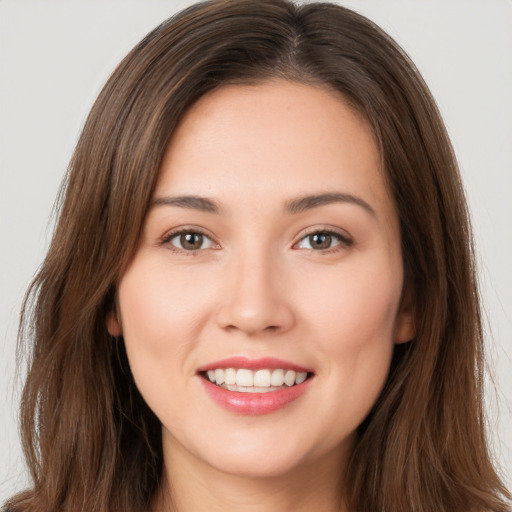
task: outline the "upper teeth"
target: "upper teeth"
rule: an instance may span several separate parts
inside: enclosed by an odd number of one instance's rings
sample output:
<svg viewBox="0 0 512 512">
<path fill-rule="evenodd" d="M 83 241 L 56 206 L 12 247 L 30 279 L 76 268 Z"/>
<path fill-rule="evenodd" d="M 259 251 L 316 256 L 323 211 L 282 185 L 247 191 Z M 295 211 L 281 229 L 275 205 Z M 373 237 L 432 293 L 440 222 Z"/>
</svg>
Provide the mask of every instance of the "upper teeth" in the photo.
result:
<svg viewBox="0 0 512 512">
<path fill-rule="evenodd" d="M 284 385 L 291 386 L 295 384 L 299 384 L 305 381 L 307 376 L 307 372 L 296 372 L 292 370 L 286 371 L 282 369 L 262 369 L 255 371 L 247 369 L 236 369 L 231 368 L 227 369 L 221 369 L 209 370 L 207 374 L 210 381 L 219 385 L 226 384 L 247 387 L 276 387 Z"/>
</svg>

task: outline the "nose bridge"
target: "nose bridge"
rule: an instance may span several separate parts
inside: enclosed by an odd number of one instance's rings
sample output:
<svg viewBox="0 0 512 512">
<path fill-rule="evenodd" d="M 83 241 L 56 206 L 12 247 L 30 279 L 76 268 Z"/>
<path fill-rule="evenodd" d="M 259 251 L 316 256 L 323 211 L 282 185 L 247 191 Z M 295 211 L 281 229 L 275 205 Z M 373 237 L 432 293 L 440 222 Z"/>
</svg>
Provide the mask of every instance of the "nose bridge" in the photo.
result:
<svg viewBox="0 0 512 512">
<path fill-rule="evenodd" d="M 229 276 L 222 297 L 218 320 L 221 327 L 242 331 L 248 335 L 252 335 L 266 331 L 281 331 L 290 327 L 293 322 L 293 316 L 282 282 L 281 268 L 277 257 L 268 245 L 255 243 L 252 239 L 246 243 L 240 245 L 234 250 L 229 262 L 228 269 Z"/>
</svg>

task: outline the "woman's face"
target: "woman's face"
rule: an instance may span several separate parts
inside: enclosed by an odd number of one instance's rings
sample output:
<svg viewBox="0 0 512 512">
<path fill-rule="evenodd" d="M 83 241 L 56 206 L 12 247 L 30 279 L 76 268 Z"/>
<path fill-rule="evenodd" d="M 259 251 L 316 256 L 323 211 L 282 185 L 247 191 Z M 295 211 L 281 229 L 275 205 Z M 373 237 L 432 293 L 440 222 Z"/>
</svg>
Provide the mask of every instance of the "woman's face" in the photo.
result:
<svg viewBox="0 0 512 512">
<path fill-rule="evenodd" d="M 401 307 L 403 276 L 398 219 L 383 176 L 378 150 L 368 124 L 337 95 L 322 88 L 281 81 L 252 86 L 226 86 L 205 95 L 186 114 L 168 146 L 137 253 L 120 282 L 118 292 L 119 315 L 108 319 L 109 332 L 123 336 L 137 388 L 162 423 L 165 460 L 179 460 L 242 475 L 267 476 L 282 474 L 321 461 L 339 464 L 352 449 L 356 429 L 374 404 L 386 380 L 394 343 L 407 341 L 413 336 L 410 313 Z"/>
</svg>

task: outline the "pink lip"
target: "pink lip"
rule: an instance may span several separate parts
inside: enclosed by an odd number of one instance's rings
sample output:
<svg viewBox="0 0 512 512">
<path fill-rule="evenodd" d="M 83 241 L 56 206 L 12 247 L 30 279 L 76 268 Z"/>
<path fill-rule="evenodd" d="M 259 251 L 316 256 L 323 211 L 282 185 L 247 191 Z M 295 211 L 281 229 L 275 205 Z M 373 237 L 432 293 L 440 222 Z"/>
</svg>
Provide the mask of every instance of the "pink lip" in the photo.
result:
<svg viewBox="0 0 512 512">
<path fill-rule="evenodd" d="M 209 370 L 232 368 L 240 369 L 239 368 L 255 370 L 262 369 L 274 369 L 293 370 L 297 372 L 305 372 L 312 373 L 312 370 L 286 361 L 274 358 L 268 358 L 251 359 L 241 356 L 236 356 L 207 364 L 197 369 L 198 372 L 205 372 Z"/>
<path fill-rule="evenodd" d="M 230 391 L 211 382 L 203 376 L 199 375 L 202 383 L 210 397 L 219 405 L 229 411 L 246 415 L 258 415 L 270 413 L 278 410 L 300 397 L 307 389 L 312 379 L 308 378 L 300 384 L 264 393 L 249 393 Z M 312 370 L 290 362 L 274 358 L 267 358 L 251 359 L 241 356 L 237 356 L 210 363 L 197 369 L 198 374 L 204 373 L 210 370 L 233 368 L 237 369 L 241 368 L 253 370 L 264 369 L 275 369 L 292 370 L 298 372 L 306 372 L 311 374 Z"/>
<path fill-rule="evenodd" d="M 274 391 L 270 391 L 265 393 L 248 393 L 231 391 L 212 383 L 205 378 L 199 377 L 209 395 L 215 402 L 227 410 L 233 412 L 246 415 L 258 415 L 267 414 L 279 410 L 291 402 L 299 398 L 307 389 L 312 379 L 308 379 L 300 384 Z"/>
</svg>

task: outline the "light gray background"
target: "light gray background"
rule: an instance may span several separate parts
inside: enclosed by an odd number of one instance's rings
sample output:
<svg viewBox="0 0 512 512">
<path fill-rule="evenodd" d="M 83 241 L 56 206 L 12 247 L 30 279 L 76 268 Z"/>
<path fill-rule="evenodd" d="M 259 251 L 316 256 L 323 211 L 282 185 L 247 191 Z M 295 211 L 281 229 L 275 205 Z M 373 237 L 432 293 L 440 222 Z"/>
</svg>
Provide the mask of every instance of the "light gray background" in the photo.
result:
<svg viewBox="0 0 512 512">
<path fill-rule="evenodd" d="M 24 291 L 42 259 L 51 235 L 50 214 L 55 195 L 88 110 L 107 77 L 126 52 L 148 31 L 173 13 L 192 2 L 163 0 L 114 1 L 54 0 L 0 0 L 0 409 L 0 502 L 26 484 L 17 434 L 16 413 L 20 386 L 15 377 L 15 341 L 19 310 Z M 496 456 L 502 466 L 506 484 L 512 488 L 512 99 L 512 2 L 507 0 L 354 0 L 340 2 L 365 14 L 379 24 L 398 40 L 415 61 L 437 98 L 458 155 L 472 211 L 478 247 L 482 289 L 487 319 L 486 329 L 490 362 L 498 389 L 496 394 L 490 385 L 487 395 L 489 418 Z"/>
</svg>

